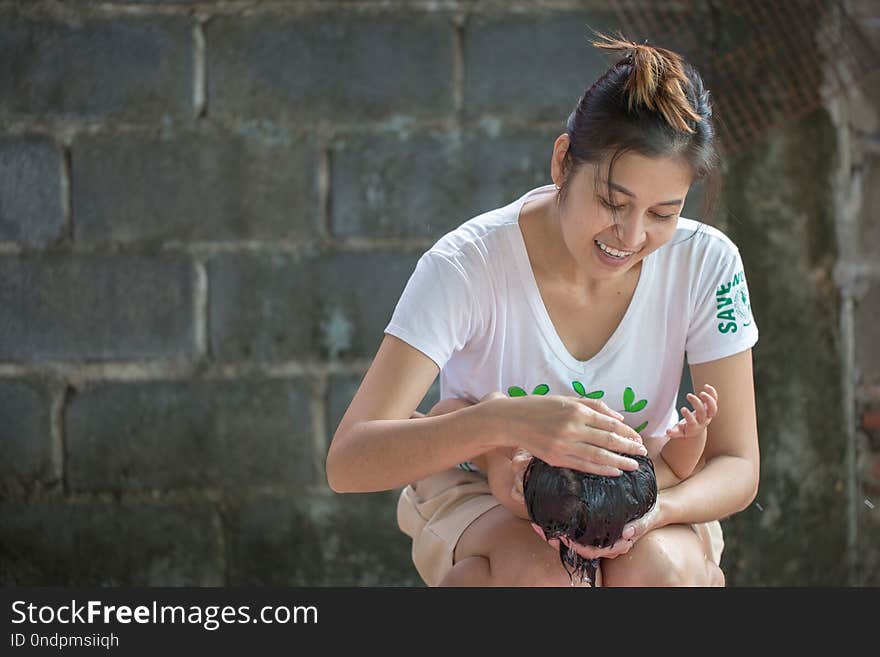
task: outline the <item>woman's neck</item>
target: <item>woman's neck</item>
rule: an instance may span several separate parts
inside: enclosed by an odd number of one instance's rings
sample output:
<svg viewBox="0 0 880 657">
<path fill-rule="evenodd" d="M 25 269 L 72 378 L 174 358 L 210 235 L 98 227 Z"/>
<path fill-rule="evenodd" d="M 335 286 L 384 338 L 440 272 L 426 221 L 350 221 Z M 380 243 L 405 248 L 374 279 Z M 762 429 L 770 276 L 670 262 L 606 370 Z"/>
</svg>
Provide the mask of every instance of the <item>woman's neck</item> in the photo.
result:
<svg viewBox="0 0 880 657">
<path fill-rule="evenodd" d="M 576 291 L 579 297 L 585 299 L 599 299 L 620 294 L 624 290 L 632 287 L 632 281 L 637 280 L 641 269 L 641 260 L 623 275 L 608 279 L 595 279 L 574 259 L 564 241 L 562 234 L 560 221 L 554 198 L 551 195 L 528 203 L 520 212 L 520 225 L 528 250 L 533 269 L 543 280 L 549 280 Z"/>
</svg>

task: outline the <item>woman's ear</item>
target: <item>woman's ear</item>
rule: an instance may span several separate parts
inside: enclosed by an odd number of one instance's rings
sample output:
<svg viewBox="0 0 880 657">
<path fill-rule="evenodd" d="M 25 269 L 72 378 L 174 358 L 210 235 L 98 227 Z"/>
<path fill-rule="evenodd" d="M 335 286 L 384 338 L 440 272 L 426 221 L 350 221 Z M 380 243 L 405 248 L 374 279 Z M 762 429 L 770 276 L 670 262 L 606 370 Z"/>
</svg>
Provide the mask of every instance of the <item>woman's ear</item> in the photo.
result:
<svg viewBox="0 0 880 657">
<path fill-rule="evenodd" d="M 559 187 L 563 184 L 568 173 L 565 169 L 565 158 L 570 142 L 567 133 L 562 133 L 557 138 L 554 144 L 553 152 L 551 160 L 551 178 Z"/>
</svg>

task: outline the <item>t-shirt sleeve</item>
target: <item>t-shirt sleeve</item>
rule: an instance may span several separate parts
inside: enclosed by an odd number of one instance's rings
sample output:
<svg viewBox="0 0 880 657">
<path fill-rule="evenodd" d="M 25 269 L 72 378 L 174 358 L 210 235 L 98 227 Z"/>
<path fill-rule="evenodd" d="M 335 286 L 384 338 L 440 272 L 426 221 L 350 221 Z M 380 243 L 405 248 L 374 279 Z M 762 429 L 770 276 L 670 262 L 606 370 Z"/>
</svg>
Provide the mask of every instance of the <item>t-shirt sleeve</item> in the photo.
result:
<svg viewBox="0 0 880 657">
<path fill-rule="evenodd" d="M 472 335 L 479 320 L 476 296 L 477 281 L 469 280 L 472 276 L 460 263 L 454 262 L 444 255 L 428 251 L 419 260 L 414 271 L 406 285 L 384 332 L 397 337 L 428 356 L 442 369 L 455 351 L 463 349 Z"/>
<path fill-rule="evenodd" d="M 753 347 L 758 339 L 758 328 L 752 313 L 748 288 L 743 265 L 739 251 L 733 243 L 718 240 L 701 269 L 687 335 L 686 348 L 688 362 L 693 364 L 719 359 L 735 354 Z"/>
</svg>

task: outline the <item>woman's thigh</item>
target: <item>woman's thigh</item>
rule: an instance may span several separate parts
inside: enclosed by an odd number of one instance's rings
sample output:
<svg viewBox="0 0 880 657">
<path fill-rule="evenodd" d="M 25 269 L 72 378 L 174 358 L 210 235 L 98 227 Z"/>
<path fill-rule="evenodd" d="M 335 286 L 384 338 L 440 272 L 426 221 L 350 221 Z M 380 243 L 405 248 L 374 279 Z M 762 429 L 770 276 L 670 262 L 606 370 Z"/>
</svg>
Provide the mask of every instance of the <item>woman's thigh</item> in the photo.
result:
<svg viewBox="0 0 880 657">
<path fill-rule="evenodd" d="M 708 556 L 701 540 L 689 525 L 671 525 L 651 531 L 638 541 L 629 552 L 614 559 L 602 559 L 603 582 L 605 586 L 724 586 L 724 577 L 722 571 Z"/>
<path fill-rule="evenodd" d="M 495 586 L 571 586 L 571 580 L 561 563 L 558 550 L 539 537 L 531 527 L 529 522 L 516 516 L 503 506 L 498 506 L 486 512 L 469 525 L 459 539 L 454 552 L 454 563 L 473 556 L 481 556 L 489 559 L 491 584 Z"/>
</svg>

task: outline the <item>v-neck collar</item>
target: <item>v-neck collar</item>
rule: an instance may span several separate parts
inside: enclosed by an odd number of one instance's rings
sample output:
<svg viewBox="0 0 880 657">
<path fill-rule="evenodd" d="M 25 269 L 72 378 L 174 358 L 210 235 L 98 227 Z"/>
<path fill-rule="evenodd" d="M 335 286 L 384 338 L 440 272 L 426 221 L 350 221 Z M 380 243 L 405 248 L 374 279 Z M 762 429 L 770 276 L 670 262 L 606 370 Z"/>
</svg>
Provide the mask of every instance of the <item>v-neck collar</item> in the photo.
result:
<svg viewBox="0 0 880 657">
<path fill-rule="evenodd" d="M 627 324 L 632 322 L 641 305 L 649 283 L 654 260 L 651 253 L 643 259 L 638 281 L 625 314 L 610 337 L 596 354 L 586 361 L 579 360 L 570 353 L 557 332 L 544 302 L 530 261 L 526 244 L 519 222 L 522 208 L 529 199 L 539 194 L 555 191 L 553 184 L 530 190 L 514 203 L 515 217 L 509 231 L 512 249 L 523 290 L 543 335 L 551 349 L 564 364 L 574 371 L 580 373 L 594 371 L 618 351 L 624 339 Z"/>
</svg>

